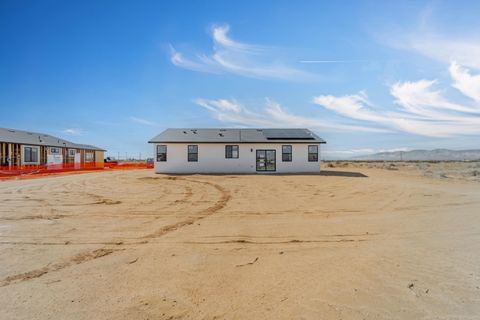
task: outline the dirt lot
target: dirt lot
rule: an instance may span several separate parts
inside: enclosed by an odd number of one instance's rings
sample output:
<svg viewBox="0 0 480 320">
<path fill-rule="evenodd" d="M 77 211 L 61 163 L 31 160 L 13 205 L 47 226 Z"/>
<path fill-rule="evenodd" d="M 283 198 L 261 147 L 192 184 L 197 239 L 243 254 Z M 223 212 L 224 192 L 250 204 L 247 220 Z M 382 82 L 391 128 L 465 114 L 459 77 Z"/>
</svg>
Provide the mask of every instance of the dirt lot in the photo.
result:
<svg viewBox="0 0 480 320">
<path fill-rule="evenodd" d="M 478 319 L 480 309 L 480 182 L 425 174 L 417 168 L 384 169 L 353 164 L 340 168 L 332 166 L 321 175 L 162 176 L 147 170 L 104 172 L 15 181 L 0 181 L 0 319 L 420 319 Z"/>
</svg>

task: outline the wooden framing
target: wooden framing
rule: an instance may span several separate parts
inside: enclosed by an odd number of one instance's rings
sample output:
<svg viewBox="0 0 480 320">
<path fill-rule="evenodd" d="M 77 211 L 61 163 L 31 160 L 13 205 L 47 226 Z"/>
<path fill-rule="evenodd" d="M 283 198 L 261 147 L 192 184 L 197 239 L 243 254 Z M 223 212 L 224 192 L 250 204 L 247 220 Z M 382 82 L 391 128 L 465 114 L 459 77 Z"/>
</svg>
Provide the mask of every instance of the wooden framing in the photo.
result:
<svg viewBox="0 0 480 320">
<path fill-rule="evenodd" d="M 8 166 L 8 160 L 7 162 L 9 151 L 9 147 L 7 143 L 0 142 L 0 166 Z"/>
<path fill-rule="evenodd" d="M 0 142 L 0 167 L 7 167 L 22 166 L 22 144 L 16 143 Z M 74 157 L 69 157 L 68 149 L 75 149 L 77 153 L 80 153 L 80 158 L 81 164 L 85 164 L 86 154 L 88 153 L 93 155 L 91 161 L 88 162 L 96 166 L 103 165 L 103 151 L 96 150 L 61 147 L 55 147 L 61 149 L 60 154 L 63 155 L 63 164 L 74 164 Z M 39 148 L 38 160 L 40 165 L 45 165 L 47 162 L 50 146 L 41 146 L 33 144 L 27 144 L 29 145 L 38 146 Z"/>
</svg>

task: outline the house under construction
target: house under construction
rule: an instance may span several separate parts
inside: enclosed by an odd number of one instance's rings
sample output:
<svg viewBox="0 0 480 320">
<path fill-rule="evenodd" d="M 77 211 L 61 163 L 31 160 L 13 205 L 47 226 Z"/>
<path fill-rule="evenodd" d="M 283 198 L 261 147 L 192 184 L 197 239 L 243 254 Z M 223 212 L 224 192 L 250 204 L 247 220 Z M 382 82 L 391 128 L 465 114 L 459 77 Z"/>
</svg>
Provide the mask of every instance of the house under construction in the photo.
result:
<svg viewBox="0 0 480 320">
<path fill-rule="evenodd" d="M 104 155 L 105 150 L 91 145 L 79 144 L 46 134 L 19 130 L 14 129 L 0 128 L 0 166 L 7 167 L 44 165 L 52 165 L 78 167 L 103 167 Z"/>
</svg>

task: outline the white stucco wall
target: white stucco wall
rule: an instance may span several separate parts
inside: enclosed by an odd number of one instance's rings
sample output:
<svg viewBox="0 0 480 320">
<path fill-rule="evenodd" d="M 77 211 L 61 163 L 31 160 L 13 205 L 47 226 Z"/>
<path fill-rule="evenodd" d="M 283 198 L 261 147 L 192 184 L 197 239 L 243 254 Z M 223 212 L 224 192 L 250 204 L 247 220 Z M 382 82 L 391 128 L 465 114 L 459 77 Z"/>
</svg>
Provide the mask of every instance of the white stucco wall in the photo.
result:
<svg viewBox="0 0 480 320">
<path fill-rule="evenodd" d="M 282 162 L 282 145 L 288 145 L 285 143 L 275 143 L 263 144 L 259 143 L 247 144 L 248 143 L 239 144 L 239 159 L 225 159 L 225 144 L 217 143 L 198 143 L 198 162 L 187 162 L 187 148 L 188 144 L 176 143 L 159 143 L 154 145 L 155 173 L 256 173 L 256 149 L 263 149 L 276 150 L 276 173 L 294 173 L 299 172 L 308 173 L 320 171 L 320 144 L 313 143 L 307 144 L 292 143 L 292 162 Z M 308 145 L 319 145 L 319 162 L 308 162 Z M 158 144 L 167 145 L 167 162 L 157 162 L 156 153 L 156 149 Z M 263 173 L 272 173 L 270 172 L 260 172 Z"/>
</svg>

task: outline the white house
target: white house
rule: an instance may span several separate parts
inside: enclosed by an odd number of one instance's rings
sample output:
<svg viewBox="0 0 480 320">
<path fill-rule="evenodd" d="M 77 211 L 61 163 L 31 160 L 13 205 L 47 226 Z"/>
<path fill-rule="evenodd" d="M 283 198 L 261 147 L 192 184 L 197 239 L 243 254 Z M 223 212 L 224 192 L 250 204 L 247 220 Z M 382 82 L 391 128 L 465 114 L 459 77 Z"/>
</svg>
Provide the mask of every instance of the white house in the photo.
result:
<svg viewBox="0 0 480 320">
<path fill-rule="evenodd" d="M 320 145 L 326 142 L 308 129 L 193 129 L 167 129 L 149 141 L 155 145 L 155 173 L 269 173 L 273 172 L 282 173 L 314 173 L 320 171 Z"/>
</svg>

